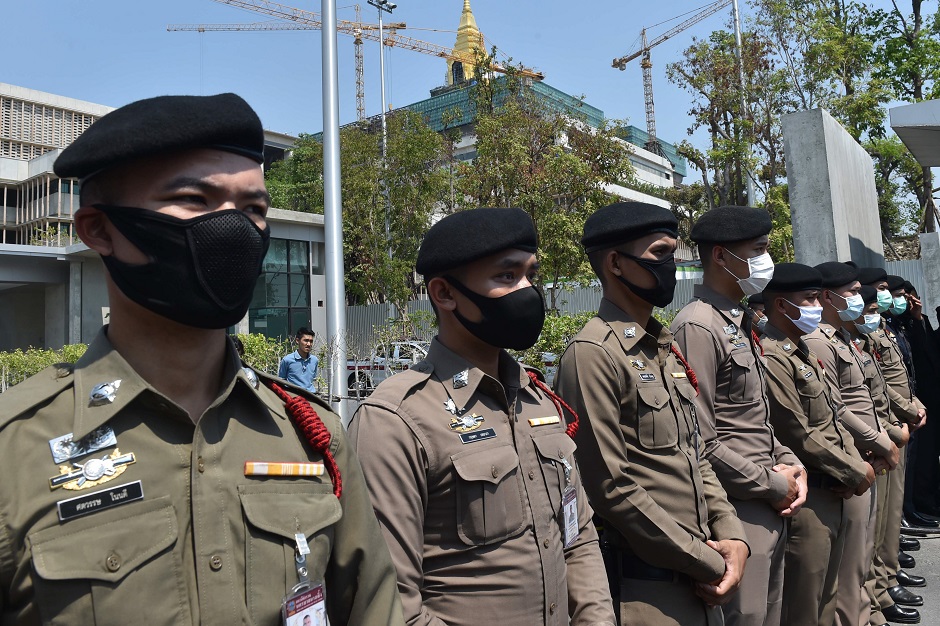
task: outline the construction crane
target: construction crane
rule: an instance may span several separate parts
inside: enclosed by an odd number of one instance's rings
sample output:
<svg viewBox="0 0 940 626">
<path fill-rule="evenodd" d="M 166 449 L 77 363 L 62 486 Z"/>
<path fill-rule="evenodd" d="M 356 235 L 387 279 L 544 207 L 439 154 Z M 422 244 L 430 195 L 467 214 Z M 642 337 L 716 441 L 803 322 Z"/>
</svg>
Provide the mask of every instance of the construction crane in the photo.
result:
<svg viewBox="0 0 940 626">
<path fill-rule="evenodd" d="M 321 26 L 308 23 L 301 23 L 286 21 L 272 21 L 241 24 L 171 24 L 167 26 L 167 31 L 171 32 L 188 31 L 192 32 L 245 31 L 312 30 L 319 30 Z M 378 25 L 361 23 L 360 6 L 355 4 L 356 18 L 355 27 L 348 33 L 354 37 L 355 53 L 356 87 L 357 118 L 360 122 L 365 119 L 364 73 L 363 68 L 362 31 L 367 30 L 378 30 Z M 406 29 L 406 24 L 401 22 L 383 25 L 392 32 L 398 29 Z"/>
<path fill-rule="evenodd" d="M 277 18 L 321 28 L 322 24 L 319 14 L 313 12 L 284 5 L 268 0 L 212 0 L 215 2 L 228 5 Z M 474 64 L 476 60 L 469 54 L 457 52 L 451 48 L 405 36 L 392 32 L 382 43 L 387 47 L 397 47 L 464 63 Z M 345 20 L 337 20 L 337 31 L 349 35 L 356 36 L 357 23 Z M 545 78 L 542 73 L 529 68 L 521 68 L 516 72 L 521 76 L 540 81 Z M 359 28 L 361 39 L 380 42 L 377 25 L 375 30 Z M 505 73 L 507 69 L 494 63 L 492 70 Z"/>
<path fill-rule="evenodd" d="M 615 58 L 612 62 L 612 67 L 624 71 L 628 62 L 642 56 L 641 64 L 643 79 L 648 140 L 645 146 L 648 151 L 666 157 L 656 137 L 655 116 L 652 79 L 652 63 L 650 57 L 650 50 L 661 43 L 732 4 L 732 0 L 719 0 L 696 10 L 698 12 L 676 26 L 651 41 L 647 41 L 646 28 L 641 29 L 641 45 L 639 49 L 623 57 Z"/>
</svg>

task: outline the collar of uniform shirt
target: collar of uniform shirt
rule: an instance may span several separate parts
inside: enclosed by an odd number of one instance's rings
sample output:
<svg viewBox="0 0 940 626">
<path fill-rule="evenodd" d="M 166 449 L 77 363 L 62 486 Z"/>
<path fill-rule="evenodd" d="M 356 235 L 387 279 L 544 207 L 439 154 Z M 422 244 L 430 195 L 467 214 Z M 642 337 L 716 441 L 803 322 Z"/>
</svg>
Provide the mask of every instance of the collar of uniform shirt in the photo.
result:
<svg viewBox="0 0 940 626">
<path fill-rule="evenodd" d="M 735 302 L 704 284 L 696 284 L 693 288 L 693 296 L 707 302 L 713 306 L 728 314 L 728 317 L 733 318 L 742 314 L 743 308 L 739 302 Z M 733 315 L 729 312 L 735 308 L 737 311 L 737 315 Z"/>
<path fill-rule="evenodd" d="M 503 404 L 516 394 L 513 390 L 524 389 L 535 397 L 536 393 L 524 368 L 505 351 L 500 352 L 499 370 L 504 373 L 505 380 L 495 380 L 485 374 L 462 357 L 445 346 L 436 337 L 431 342 L 426 359 L 434 368 L 433 374 L 441 381 L 450 397 L 458 408 L 465 408 L 485 379 L 499 385 L 504 395 Z M 461 387 L 454 387 L 454 375 L 468 369 L 467 384 Z M 490 392 L 485 395 L 494 396 Z"/>
<path fill-rule="evenodd" d="M 634 346 L 642 341 L 648 341 L 656 344 L 658 348 L 669 349 L 673 342 L 673 334 L 655 318 L 651 316 L 646 329 L 608 299 L 602 299 L 598 311 L 598 316 L 607 323 L 617 337 L 624 349 L 630 351 Z M 632 337 L 627 337 L 624 331 L 630 328 L 636 329 Z"/>
</svg>

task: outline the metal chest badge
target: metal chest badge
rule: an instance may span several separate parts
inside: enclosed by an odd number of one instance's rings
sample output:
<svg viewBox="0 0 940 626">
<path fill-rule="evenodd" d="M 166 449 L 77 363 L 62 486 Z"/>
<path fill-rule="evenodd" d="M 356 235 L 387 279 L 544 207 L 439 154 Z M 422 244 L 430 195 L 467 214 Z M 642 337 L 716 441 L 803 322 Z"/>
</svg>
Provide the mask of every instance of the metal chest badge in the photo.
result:
<svg viewBox="0 0 940 626">
<path fill-rule="evenodd" d="M 121 384 L 121 378 L 110 382 L 100 383 L 93 387 L 89 395 L 89 406 L 92 407 L 105 405 L 113 402 L 116 396 L 117 391 Z"/>
<path fill-rule="evenodd" d="M 83 463 L 72 463 L 71 467 L 67 465 L 59 466 L 60 474 L 49 479 L 50 489 L 55 489 L 61 487 L 68 490 L 79 490 L 94 487 L 100 484 L 110 481 L 119 476 L 126 470 L 127 466 L 136 462 L 135 453 L 121 454 L 117 447 L 111 454 L 98 458 L 89 459 Z"/>
<path fill-rule="evenodd" d="M 736 317 L 740 315 L 741 315 L 741 310 L 737 308 L 732 308 L 729 312 L 729 313 L 732 317 Z"/>
<path fill-rule="evenodd" d="M 469 373 L 468 368 L 458 373 L 453 376 L 453 389 L 459 389 L 467 386 L 469 382 Z"/>
<path fill-rule="evenodd" d="M 483 417 L 474 413 L 468 415 L 456 416 L 450 420 L 450 428 L 457 432 L 469 432 L 475 430 L 481 426 L 484 421 Z"/>
<path fill-rule="evenodd" d="M 636 334 L 636 328 L 634 327 L 629 327 L 624 329 L 624 337 L 627 338 L 635 338 Z"/>
<path fill-rule="evenodd" d="M 53 461 L 58 464 L 117 445 L 116 439 L 113 429 L 107 425 L 96 429 L 78 441 L 73 441 L 73 434 L 69 433 L 49 440 Z"/>
<path fill-rule="evenodd" d="M 630 362 L 631 366 L 638 370 L 642 371 L 646 369 L 646 364 L 643 360 L 637 359 L 631 359 Z"/>
</svg>

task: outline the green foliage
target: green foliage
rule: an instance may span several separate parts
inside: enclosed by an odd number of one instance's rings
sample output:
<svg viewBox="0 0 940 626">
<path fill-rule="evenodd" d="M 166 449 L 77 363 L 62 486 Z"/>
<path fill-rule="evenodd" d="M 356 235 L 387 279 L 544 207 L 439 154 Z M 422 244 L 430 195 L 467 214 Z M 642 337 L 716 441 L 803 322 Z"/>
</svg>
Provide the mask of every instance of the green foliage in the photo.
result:
<svg viewBox="0 0 940 626">
<path fill-rule="evenodd" d="M 277 375 L 280 361 L 284 356 L 293 352 L 295 348 L 292 340 L 288 339 L 270 338 L 258 333 L 240 334 L 236 335 L 243 343 L 245 350 L 243 361 L 253 368 L 273 375 Z"/>
<path fill-rule="evenodd" d="M 559 359 L 570 341 L 596 313 L 592 311 L 586 311 L 575 314 L 548 315 L 538 340 L 533 347 L 525 351 L 512 353 L 522 362 L 533 367 L 543 368 L 543 354 L 553 354 Z"/>
<path fill-rule="evenodd" d="M 58 363 L 74 363 L 85 353 L 87 346 L 83 344 L 68 344 L 57 350 L 34 348 L 29 348 L 25 350 L 17 349 L 11 352 L 0 352 L 0 392 L 39 372 L 49 366 Z"/>
<path fill-rule="evenodd" d="M 387 167 L 383 167 L 381 151 L 381 129 L 376 125 L 360 124 L 347 126 L 340 131 L 345 283 L 348 305 L 393 302 L 400 308 L 418 292 L 412 274 L 420 239 L 428 228 L 434 207 L 449 197 L 451 170 L 443 166 L 449 160 L 444 138 L 430 129 L 419 114 L 404 109 L 387 116 Z M 314 135 L 301 135 L 290 158 L 270 168 L 266 180 L 274 207 L 323 214 L 323 145 Z"/>
<path fill-rule="evenodd" d="M 53 225 L 43 228 L 38 228 L 34 230 L 29 240 L 29 245 L 44 246 L 68 246 L 79 241 L 78 237 L 70 233 L 67 226 L 58 227 Z"/>
<path fill-rule="evenodd" d="M 612 201 L 611 196 L 603 190 L 604 183 L 617 183 L 633 180 L 629 145 L 616 137 L 616 124 L 610 123 L 597 130 L 536 98 L 530 88 L 511 71 L 509 76 L 492 80 L 480 80 L 474 89 L 473 100 L 476 111 L 476 156 L 472 163 L 460 165 L 458 182 L 458 208 L 473 208 L 481 206 L 519 207 L 525 210 L 533 220 L 539 235 L 542 281 L 549 283 L 590 281 L 594 277 L 579 244 L 585 219 L 598 208 Z M 477 66 L 484 77 L 492 61 L 492 57 L 478 59 Z M 554 289 L 550 308 L 555 308 Z"/>
</svg>

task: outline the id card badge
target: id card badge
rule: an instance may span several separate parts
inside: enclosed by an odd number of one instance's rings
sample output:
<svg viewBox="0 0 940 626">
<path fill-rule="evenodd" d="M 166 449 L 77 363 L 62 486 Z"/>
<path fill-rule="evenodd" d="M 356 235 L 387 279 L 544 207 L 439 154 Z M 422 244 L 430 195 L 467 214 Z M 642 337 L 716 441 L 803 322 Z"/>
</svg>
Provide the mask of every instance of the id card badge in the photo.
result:
<svg viewBox="0 0 940 626">
<path fill-rule="evenodd" d="M 282 602 L 282 626 L 328 626 L 329 622 L 326 613 L 324 583 L 298 585 Z"/>
<path fill-rule="evenodd" d="M 570 547 L 577 539 L 579 535 L 578 510 L 576 491 L 572 486 L 568 486 L 563 493 L 562 505 L 563 517 L 564 547 Z"/>
</svg>

